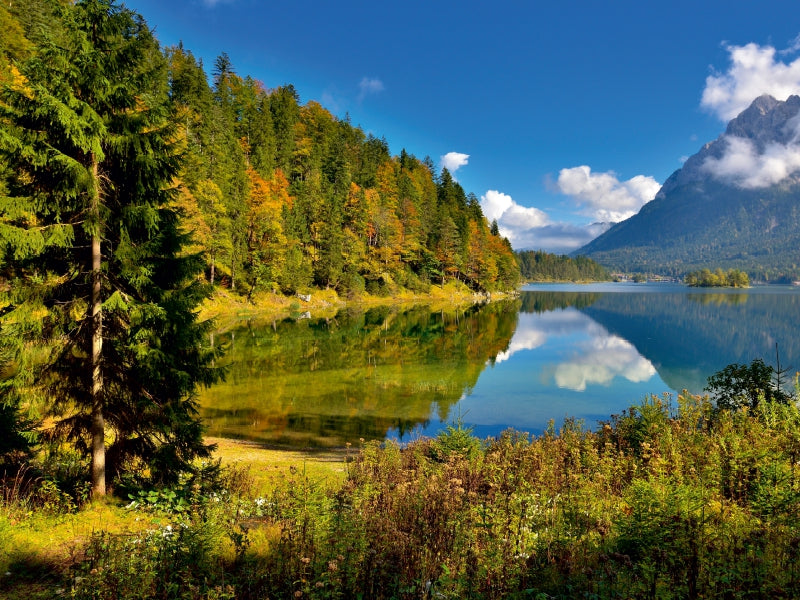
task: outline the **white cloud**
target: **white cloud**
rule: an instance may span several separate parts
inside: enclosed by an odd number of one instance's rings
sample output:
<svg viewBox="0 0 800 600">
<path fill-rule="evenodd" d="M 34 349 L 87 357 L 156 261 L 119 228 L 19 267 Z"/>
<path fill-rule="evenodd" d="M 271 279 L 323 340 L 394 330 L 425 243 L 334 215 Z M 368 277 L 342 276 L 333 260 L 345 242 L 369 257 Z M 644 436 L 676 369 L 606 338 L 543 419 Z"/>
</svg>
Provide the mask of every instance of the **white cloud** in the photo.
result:
<svg viewBox="0 0 800 600">
<path fill-rule="evenodd" d="M 494 220 L 499 220 L 502 216 L 514 203 L 512 197 L 508 195 L 495 190 L 489 190 L 482 198 L 480 202 L 483 214 L 490 222 Z"/>
<path fill-rule="evenodd" d="M 720 158 L 708 157 L 701 167 L 716 178 L 743 188 L 752 189 L 767 187 L 778 183 L 800 169 L 800 146 L 796 136 L 789 144 L 781 144 L 776 142 L 768 143 L 760 153 L 751 140 L 735 136 L 725 136 L 726 150 Z"/>
<path fill-rule="evenodd" d="M 470 155 L 457 152 L 448 152 L 448 153 L 440 157 L 441 164 L 445 168 L 453 175 L 460 167 L 467 165 Z"/>
<path fill-rule="evenodd" d="M 497 220 L 500 226 L 511 230 L 536 228 L 545 226 L 549 221 L 545 212 L 535 208 L 522 206 L 516 203 L 511 196 L 495 190 L 488 190 L 480 202 L 483 213 L 489 221 Z"/>
<path fill-rule="evenodd" d="M 796 53 L 798 44 L 796 39 L 788 50 L 778 52 L 773 46 L 761 46 L 752 42 L 743 46 L 727 45 L 725 47 L 729 54 L 731 63 L 726 72 L 708 75 L 702 96 L 701 105 L 715 113 L 719 118 L 726 122 L 734 118 L 751 104 L 754 99 L 764 94 L 768 94 L 782 101 L 791 95 L 800 93 L 800 57 L 788 63 L 776 59 L 776 54 Z"/>
<path fill-rule="evenodd" d="M 490 222 L 496 219 L 501 235 L 508 238 L 516 250 L 529 249 L 541 249 L 556 253 L 568 253 L 581 247 L 605 231 L 607 226 L 595 223 L 588 225 L 577 225 L 561 222 L 553 222 L 545 212 L 533 207 L 525 207 L 516 203 L 511 196 L 495 190 L 489 190 L 480 198 L 482 212 Z"/>
<path fill-rule="evenodd" d="M 789 49 L 779 51 L 771 46 L 762 46 L 752 43 L 741 46 L 727 45 L 726 49 L 731 57 L 727 72 L 710 75 L 707 79 L 701 102 L 702 106 L 712 111 L 725 121 L 735 118 L 752 103 L 754 99 L 766 93 L 780 100 L 785 100 L 791 95 L 800 93 L 800 58 L 784 63 L 780 57 L 800 51 L 800 36 L 792 42 Z M 724 151 L 721 156 L 707 157 L 701 168 L 719 180 L 747 189 L 763 188 L 776 184 L 800 170 L 800 120 L 796 117 L 787 127 L 788 140 L 757 143 L 745 138 L 729 135 L 722 136 Z"/>
<path fill-rule="evenodd" d="M 361 102 L 368 95 L 372 95 L 377 94 L 385 90 L 385 86 L 381 80 L 376 78 L 363 77 L 359 84 L 359 90 L 358 101 Z"/>
<path fill-rule="evenodd" d="M 618 336 L 605 334 L 597 335 L 587 342 L 580 345 L 578 352 L 571 360 L 560 364 L 556 367 L 554 375 L 556 384 L 560 387 L 584 392 L 588 384 L 609 385 L 616 376 L 621 376 L 632 382 L 646 382 L 655 374 L 656 370 L 650 361 L 640 355 L 634 346 Z"/>
<path fill-rule="evenodd" d="M 642 206 L 654 198 L 661 185 L 653 177 L 638 175 L 626 181 L 619 181 L 615 173 L 611 172 L 601 173 L 592 173 L 590 167 L 584 165 L 576 167 L 561 169 L 556 183 L 558 190 L 572 199 L 583 214 L 601 222 L 619 222 L 637 213 Z"/>
</svg>

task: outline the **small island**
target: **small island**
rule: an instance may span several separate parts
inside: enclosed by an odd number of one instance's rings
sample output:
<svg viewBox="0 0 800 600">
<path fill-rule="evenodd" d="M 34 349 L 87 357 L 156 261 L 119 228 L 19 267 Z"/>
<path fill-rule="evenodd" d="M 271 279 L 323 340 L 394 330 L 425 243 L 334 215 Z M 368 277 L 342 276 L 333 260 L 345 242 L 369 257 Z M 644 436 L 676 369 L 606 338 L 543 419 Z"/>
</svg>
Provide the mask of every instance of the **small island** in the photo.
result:
<svg viewBox="0 0 800 600">
<path fill-rule="evenodd" d="M 734 269 L 730 269 L 725 273 L 719 267 L 713 272 L 707 268 L 700 270 L 691 272 L 686 274 L 684 280 L 687 285 L 691 287 L 722 287 L 745 288 L 750 286 L 749 278 L 746 272 Z"/>
</svg>

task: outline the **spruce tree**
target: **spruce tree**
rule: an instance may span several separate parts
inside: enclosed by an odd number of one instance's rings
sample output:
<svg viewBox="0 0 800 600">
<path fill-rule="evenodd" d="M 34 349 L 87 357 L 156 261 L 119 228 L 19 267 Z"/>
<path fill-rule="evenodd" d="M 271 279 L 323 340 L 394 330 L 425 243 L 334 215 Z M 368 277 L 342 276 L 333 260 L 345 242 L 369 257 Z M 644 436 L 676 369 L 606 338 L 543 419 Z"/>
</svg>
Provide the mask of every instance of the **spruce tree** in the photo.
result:
<svg viewBox="0 0 800 600">
<path fill-rule="evenodd" d="M 211 365 L 212 353 L 201 346 L 208 326 L 197 322 L 195 308 L 208 292 L 198 279 L 203 260 L 182 251 L 187 241 L 179 226 L 172 185 L 180 167 L 172 109 L 167 91 L 166 63 L 144 19 L 111 0 L 85 0 L 58 9 L 65 33 L 58 39 L 44 38 L 37 55 L 20 65 L 21 76 L 4 87 L 0 104 L 0 159 L 9 165 L 8 190 L 0 200 L 0 295 L 0 349 L 7 354 L 8 390 L 13 393 L 36 391 L 43 398 L 56 425 L 45 432 L 55 440 L 67 440 L 90 457 L 93 496 L 104 496 L 108 479 L 133 469 L 156 482 L 171 482 L 199 456 L 207 456 L 211 448 L 203 444 L 194 393 L 197 384 L 210 384 L 218 375 Z"/>
</svg>

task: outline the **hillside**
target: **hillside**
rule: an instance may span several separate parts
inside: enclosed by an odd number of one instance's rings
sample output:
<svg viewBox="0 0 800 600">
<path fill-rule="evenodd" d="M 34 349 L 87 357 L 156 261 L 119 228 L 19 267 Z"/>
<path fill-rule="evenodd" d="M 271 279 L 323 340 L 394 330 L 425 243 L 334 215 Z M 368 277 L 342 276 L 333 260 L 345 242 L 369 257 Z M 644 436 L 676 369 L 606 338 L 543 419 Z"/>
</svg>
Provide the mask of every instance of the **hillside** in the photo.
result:
<svg viewBox="0 0 800 600">
<path fill-rule="evenodd" d="M 667 180 L 653 200 L 644 206 L 638 214 L 616 225 L 575 253 L 585 255 L 614 270 L 639 271 L 676 275 L 706 267 L 744 270 L 754 279 L 773 281 L 796 279 L 800 272 L 800 184 L 796 176 L 787 176 L 772 185 L 728 173 L 723 177 L 713 169 L 731 159 L 733 144 L 744 145 L 757 159 L 779 149 L 793 148 L 800 97 L 794 96 L 782 103 L 768 96 L 762 96 L 730 123 L 725 133 L 716 140 L 706 145 Z"/>
<path fill-rule="evenodd" d="M 474 194 L 467 194 L 445 169 L 438 173 L 431 158 L 422 160 L 403 151 L 392 156 L 387 141 L 335 116 L 314 100 L 303 103 L 293 85 L 272 86 L 238 73 L 225 52 L 215 60 L 210 76 L 189 49 L 179 46 L 162 49 L 165 59 L 154 70 L 171 98 L 172 124 L 183 162 L 173 191 L 183 230 L 193 237 L 189 250 L 203 255 L 207 280 L 245 295 L 260 291 L 292 294 L 314 288 L 336 289 L 339 293 L 369 292 L 383 296 L 404 289 L 425 293 L 430 284 L 458 280 L 479 291 L 514 288 L 519 272 L 509 242 L 491 231 Z M 20 82 L 41 95 L 60 82 L 38 80 L 37 59 L 44 47 L 56 40 L 70 14 L 69 4 L 55 0 L 31 0 L 23 11 L 19 2 L 0 7 L 4 33 L 0 42 L 0 87 L 7 83 L 5 112 L 0 117 L 0 132 L 14 139 L 13 125 Z M 0 221 L 13 218 L 14 194 L 25 186 L 25 175 L 0 161 L 0 190 L 10 189 L 10 205 L 0 204 Z"/>
</svg>

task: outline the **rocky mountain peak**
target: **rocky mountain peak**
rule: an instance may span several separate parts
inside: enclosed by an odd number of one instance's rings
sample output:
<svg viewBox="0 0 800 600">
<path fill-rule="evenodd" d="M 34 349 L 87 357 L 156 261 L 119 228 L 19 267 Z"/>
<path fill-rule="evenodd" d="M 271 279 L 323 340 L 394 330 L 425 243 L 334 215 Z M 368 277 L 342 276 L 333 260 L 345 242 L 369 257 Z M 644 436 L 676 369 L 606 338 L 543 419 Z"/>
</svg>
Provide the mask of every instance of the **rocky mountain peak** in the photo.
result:
<svg viewBox="0 0 800 600">
<path fill-rule="evenodd" d="M 728 138 L 742 138 L 752 142 L 757 152 L 762 152 L 769 143 L 785 145 L 796 142 L 800 128 L 800 96 L 794 95 L 790 96 L 783 102 L 765 93 L 753 101 L 750 106 L 729 122 L 725 132 L 715 140 L 706 144 L 694 155 L 685 162 L 682 168 L 674 172 L 666 181 L 656 197 L 662 197 L 677 188 L 692 183 L 708 179 L 709 175 L 704 166 L 709 158 L 720 159 L 728 149 Z"/>
<path fill-rule="evenodd" d="M 790 122 L 800 111 L 800 96 L 792 95 L 784 101 L 779 101 L 768 95 L 763 95 L 753 101 L 751 105 L 728 124 L 725 135 L 741 137 L 751 139 L 760 147 L 770 142 L 788 143 L 796 134 L 796 128 L 789 126 Z"/>
<path fill-rule="evenodd" d="M 669 177 L 653 200 L 643 206 L 639 213 L 615 225 L 574 253 L 584 254 L 613 270 L 657 272 L 674 275 L 706 267 L 735 268 L 748 271 L 752 278 L 767 280 L 795 280 L 800 278 L 800 161 L 800 96 L 791 96 L 783 102 L 764 94 L 728 124 L 726 131 L 715 140 L 706 144 Z"/>
</svg>

